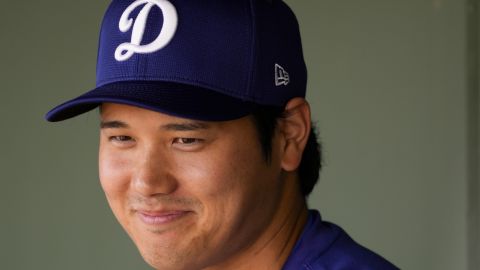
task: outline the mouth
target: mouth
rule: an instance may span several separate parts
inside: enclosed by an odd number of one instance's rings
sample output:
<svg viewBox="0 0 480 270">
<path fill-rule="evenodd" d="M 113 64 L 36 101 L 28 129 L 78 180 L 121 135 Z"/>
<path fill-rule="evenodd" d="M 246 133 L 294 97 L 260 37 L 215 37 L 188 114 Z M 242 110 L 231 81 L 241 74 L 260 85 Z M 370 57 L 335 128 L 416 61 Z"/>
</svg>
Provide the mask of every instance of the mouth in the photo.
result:
<svg viewBox="0 0 480 270">
<path fill-rule="evenodd" d="M 185 218 L 189 216 L 194 213 L 191 211 L 178 210 L 166 211 L 150 211 L 138 210 L 137 214 L 142 222 L 147 225 L 160 226 L 164 225 L 168 225 L 175 222 Z"/>
</svg>

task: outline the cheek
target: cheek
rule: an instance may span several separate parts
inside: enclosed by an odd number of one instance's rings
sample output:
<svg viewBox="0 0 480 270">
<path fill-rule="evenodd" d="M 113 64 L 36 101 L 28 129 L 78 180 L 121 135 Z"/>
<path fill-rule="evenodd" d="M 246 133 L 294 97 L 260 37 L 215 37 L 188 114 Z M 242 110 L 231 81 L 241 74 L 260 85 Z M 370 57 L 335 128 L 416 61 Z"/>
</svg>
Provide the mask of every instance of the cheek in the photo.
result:
<svg viewBox="0 0 480 270">
<path fill-rule="evenodd" d="M 176 173 L 182 185 L 182 189 L 187 192 L 194 194 L 207 202 L 212 202 L 219 200 L 223 197 L 228 198 L 227 194 L 231 193 L 232 190 L 238 190 L 237 186 L 242 173 L 239 169 L 238 163 L 233 159 L 228 149 L 223 148 L 221 153 L 203 153 L 197 156 L 192 155 L 180 158 L 174 163 L 177 166 Z"/>
<path fill-rule="evenodd" d="M 131 165 L 127 158 L 117 153 L 113 153 L 110 151 L 106 150 L 101 147 L 99 154 L 99 176 L 101 185 L 106 195 L 108 200 L 114 199 L 119 196 L 128 189 L 130 165 Z"/>
<path fill-rule="evenodd" d="M 203 153 L 198 156 L 191 155 L 177 159 L 176 164 L 185 164 L 177 168 L 178 175 L 181 180 L 183 189 L 200 200 L 205 208 L 205 218 L 210 222 L 226 223 L 237 219 L 245 215 L 245 209 L 256 202 L 260 199 L 259 179 L 267 180 L 264 160 L 256 145 L 249 145 L 232 143 L 223 145 L 223 147 L 215 147 L 214 150 Z"/>
<path fill-rule="evenodd" d="M 127 206 L 130 177 L 132 162 L 124 155 L 115 151 L 110 151 L 100 148 L 99 155 L 99 176 L 101 185 L 112 212 L 120 224 L 131 237 L 134 238 L 131 229 L 131 224 L 129 220 L 129 214 Z"/>
</svg>

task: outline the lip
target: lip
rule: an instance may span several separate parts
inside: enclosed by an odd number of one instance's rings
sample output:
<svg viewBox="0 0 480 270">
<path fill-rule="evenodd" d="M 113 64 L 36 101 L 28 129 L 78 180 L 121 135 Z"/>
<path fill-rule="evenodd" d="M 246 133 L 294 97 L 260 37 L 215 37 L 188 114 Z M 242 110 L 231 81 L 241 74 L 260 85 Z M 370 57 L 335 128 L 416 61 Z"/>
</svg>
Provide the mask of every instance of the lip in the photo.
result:
<svg viewBox="0 0 480 270">
<path fill-rule="evenodd" d="M 149 225 L 166 225 L 174 222 L 183 218 L 184 218 L 192 213 L 191 211 L 177 210 L 174 210 L 170 211 L 137 211 L 138 216 L 139 216 L 141 221 L 146 224 Z"/>
</svg>

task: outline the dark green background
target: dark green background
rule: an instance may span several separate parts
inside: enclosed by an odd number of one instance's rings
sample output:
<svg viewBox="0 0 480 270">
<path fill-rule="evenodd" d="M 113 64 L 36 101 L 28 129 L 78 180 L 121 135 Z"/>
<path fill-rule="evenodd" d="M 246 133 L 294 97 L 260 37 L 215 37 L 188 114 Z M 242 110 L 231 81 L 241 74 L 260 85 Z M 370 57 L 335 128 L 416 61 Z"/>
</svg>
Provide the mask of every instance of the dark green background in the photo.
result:
<svg viewBox="0 0 480 270">
<path fill-rule="evenodd" d="M 300 21 L 309 76 L 308 95 L 325 149 L 325 165 L 321 180 L 310 200 L 310 206 L 321 209 L 325 218 L 341 225 L 357 240 L 386 257 L 404 269 L 478 269 L 478 154 L 478 13 L 469 12 L 471 3 L 478 5 L 478 1 L 441 0 L 289 1 Z M 1 117 L 0 192 L 0 269 L 79 269 L 148 269 L 134 247 L 109 210 L 97 181 L 97 114 L 93 112 L 60 124 L 47 123 L 42 116 L 55 105 L 94 87 L 96 50 L 100 20 L 109 1 L 52 0 L 48 1 L 3 1 L 0 10 L 0 113 Z"/>
</svg>

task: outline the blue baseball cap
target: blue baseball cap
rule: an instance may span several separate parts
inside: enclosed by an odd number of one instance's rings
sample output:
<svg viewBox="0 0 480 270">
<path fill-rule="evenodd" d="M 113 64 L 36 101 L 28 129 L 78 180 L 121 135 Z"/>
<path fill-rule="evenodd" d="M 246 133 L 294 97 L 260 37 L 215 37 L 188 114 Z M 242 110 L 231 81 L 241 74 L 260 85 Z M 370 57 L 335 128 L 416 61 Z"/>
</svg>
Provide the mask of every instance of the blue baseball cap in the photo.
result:
<svg viewBox="0 0 480 270">
<path fill-rule="evenodd" d="M 293 97 L 305 97 L 307 76 L 298 24 L 295 16 L 289 7 L 281 0 L 204 0 L 200 1 L 182 0 L 113 0 L 107 10 L 103 19 L 100 35 L 96 76 L 96 88 L 58 106 L 46 113 L 46 119 L 53 122 L 65 120 L 91 110 L 106 102 L 132 105 L 176 116 L 198 120 L 215 121 L 231 120 L 250 114 L 259 106 L 270 106 L 283 107 Z"/>
</svg>

